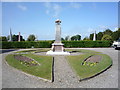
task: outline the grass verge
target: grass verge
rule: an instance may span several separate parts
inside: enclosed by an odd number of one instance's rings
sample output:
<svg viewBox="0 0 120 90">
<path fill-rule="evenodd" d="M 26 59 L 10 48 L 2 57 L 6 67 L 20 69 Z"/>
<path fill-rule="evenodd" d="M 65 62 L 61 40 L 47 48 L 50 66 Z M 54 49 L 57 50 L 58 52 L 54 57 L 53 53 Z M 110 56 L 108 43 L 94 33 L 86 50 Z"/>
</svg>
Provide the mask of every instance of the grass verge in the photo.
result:
<svg viewBox="0 0 120 90">
<path fill-rule="evenodd" d="M 101 53 L 99 52 L 98 52 L 90 50 L 78 49 L 65 49 L 65 51 L 71 52 L 75 52 L 88 53 Z"/>
<path fill-rule="evenodd" d="M 105 54 L 95 53 L 86 53 L 86 54 L 75 56 L 67 56 L 68 61 L 69 63 L 75 71 L 79 77 L 80 79 L 80 80 L 91 77 L 98 74 L 99 73 L 103 71 L 107 68 L 112 65 L 112 61 L 110 57 L 109 56 Z M 95 66 L 82 65 L 82 62 L 87 58 L 92 55 L 98 55 L 102 56 L 102 60 Z"/>
<path fill-rule="evenodd" d="M 34 49 L 30 50 L 25 50 L 14 52 L 17 53 L 33 53 L 46 52 L 50 50 L 51 49 Z"/>
<path fill-rule="evenodd" d="M 40 66 L 34 66 L 28 67 L 25 65 L 20 63 L 20 61 L 15 59 L 14 56 L 14 54 L 10 54 L 6 56 L 6 60 L 8 63 L 10 65 L 18 69 L 30 74 L 43 78 L 50 80 L 51 80 L 51 76 L 52 70 L 51 71 L 52 67 L 52 56 L 42 56 L 31 54 L 23 54 L 23 56 L 26 56 L 32 58 L 37 61 L 37 62 L 41 64 Z"/>
</svg>

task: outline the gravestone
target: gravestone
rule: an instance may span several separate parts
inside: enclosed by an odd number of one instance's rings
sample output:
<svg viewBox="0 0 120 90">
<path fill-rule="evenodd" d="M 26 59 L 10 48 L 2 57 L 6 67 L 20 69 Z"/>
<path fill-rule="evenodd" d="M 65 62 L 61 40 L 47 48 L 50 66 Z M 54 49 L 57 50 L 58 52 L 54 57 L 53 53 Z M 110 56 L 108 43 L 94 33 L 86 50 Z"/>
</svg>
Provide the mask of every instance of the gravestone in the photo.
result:
<svg viewBox="0 0 120 90">
<path fill-rule="evenodd" d="M 51 50 L 46 53 L 46 54 L 55 55 L 70 55 L 70 53 L 69 52 L 65 52 L 64 49 L 63 45 L 65 44 L 61 43 L 61 23 L 60 25 L 61 21 L 62 20 L 57 19 L 55 22 L 56 26 L 55 31 L 56 31 L 55 36 L 55 41 L 52 45 L 52 46 Z"/>
</svg>

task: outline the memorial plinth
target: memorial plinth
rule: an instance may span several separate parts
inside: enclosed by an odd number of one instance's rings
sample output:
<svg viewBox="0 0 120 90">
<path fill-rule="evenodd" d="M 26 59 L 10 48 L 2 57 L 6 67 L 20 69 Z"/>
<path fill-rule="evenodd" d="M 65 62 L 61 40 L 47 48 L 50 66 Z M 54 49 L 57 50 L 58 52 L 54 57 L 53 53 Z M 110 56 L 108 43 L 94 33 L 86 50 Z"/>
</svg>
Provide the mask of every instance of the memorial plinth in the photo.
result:
<svg viewBox="0 0 120 90">
<path fill-rule="evenodd" d="M 69 52 L 65 52 L 64 49 L 63 45 L 65 44 L 61 43 L 61 28 L 60 24 L 61 22 L 58 18 L 55 22 L 56 24 L 56 28 L 55 41 L 52 45 L 52 46 L 51 50 L 46 53 L 48 55 L 70 55 L 70 53 Z"/>
</svg>

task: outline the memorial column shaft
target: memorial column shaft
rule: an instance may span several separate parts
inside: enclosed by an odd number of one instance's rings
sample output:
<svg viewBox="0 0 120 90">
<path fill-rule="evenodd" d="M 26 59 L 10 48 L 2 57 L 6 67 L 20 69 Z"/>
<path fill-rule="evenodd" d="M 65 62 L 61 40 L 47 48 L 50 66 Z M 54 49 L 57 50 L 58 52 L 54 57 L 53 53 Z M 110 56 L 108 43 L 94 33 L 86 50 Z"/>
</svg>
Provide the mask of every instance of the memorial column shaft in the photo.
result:
<svg viewBox="0 0 120 90">
<path fill-rule="evenodd" d="M 61 28 L 60 23 L 59 25 L 57 22 L 56 26 L 55 30 L 56 29 L 55 42 L 56 43 L 61 43 Z"/>
</svg>

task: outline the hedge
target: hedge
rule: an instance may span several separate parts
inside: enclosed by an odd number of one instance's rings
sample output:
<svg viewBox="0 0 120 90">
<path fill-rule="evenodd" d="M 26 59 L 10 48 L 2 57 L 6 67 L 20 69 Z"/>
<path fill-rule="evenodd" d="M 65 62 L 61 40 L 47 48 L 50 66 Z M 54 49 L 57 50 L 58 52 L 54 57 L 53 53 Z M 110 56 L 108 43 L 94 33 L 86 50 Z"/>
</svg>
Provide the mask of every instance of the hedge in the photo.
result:
<svg viewBox="0 0 120 90">
<path fill-rule="evenodd" d="M 15 41 L 13 42 L 2 42 L 2 47 L 3 49 L 16 48 L 31 48 L 33 46 L 35 48 L 50 48 L 52 43 L 54 42 L 52 41 L 36 41 L 38 42 L 34 41 L 36 42 L 32 41 L 23 41 L 19 42 Z"/>
<path fill-rule="evenodd" d="M 51 44 L 55 41 L 23 41 L 19 42 L 15 41 L 13 42 L 9 42 L 3 41 L 5 42 L 0 42 L 0 46 L 1 46 L 1 44 L 3 49 L 18 48 L 31 48 L 33 46 L 35 48 L 51 48 Z M 74 48 L 89 47 L 110 47 L 112 43 L 113 42 L 107 41 L 64 41 L 61 43 L 63 43 L 65 48 Z"/>
<path fill-rule="evenodd" d="M 69 48 L 79 48 L 84 47 L 82 48 L 86 47 L 84 48 L 89 47 L 109 47 L 113 44 L 112 43 L 111 41 L 64 41 L 63 44 L 64 42 L 64 47 Z"/>
</svg>

